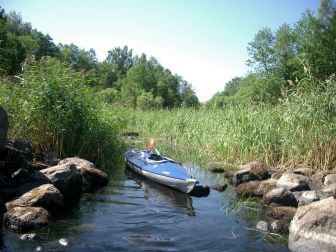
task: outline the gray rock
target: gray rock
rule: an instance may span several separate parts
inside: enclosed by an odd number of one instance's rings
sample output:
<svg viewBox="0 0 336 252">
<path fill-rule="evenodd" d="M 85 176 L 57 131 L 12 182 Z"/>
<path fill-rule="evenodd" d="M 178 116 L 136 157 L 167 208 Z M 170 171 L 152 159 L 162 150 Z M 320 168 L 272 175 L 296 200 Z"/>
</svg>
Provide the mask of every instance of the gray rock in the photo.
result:
<svg viewBox="0 0 336 252">
<path fill-rule="evenodd" d="M 331 197 L 312 203 L 308 205 L 299 207 L 290 225 L 289 232 L 289 247 L 291 251 L 335 251 L 336 245 L 336 200 L 332 197 Z"/>
<path fill-rule="evenodd" d="M 298 201 L 298 206 L 308 205 L 309 204 L 315 201 L 321 200 L 318 192 L 316 191 L 304 191 Z"/>
<path fill-rule="evenodd" d="M 298 169 L 294 169 L 293 172 L 294 174 L 303 175 L 308 177 L 312 176 L 313 173 L 314 175 L 314 170 L 310 168 L 296 168 Z"/>
<path fill-rule="evenodd" d="M 263 231 L 267 232 L 268 230 L 268 223 L 264 221 L 259 221 L 256 226 L 256 228 L 262 231 Z"/>
<path fill-rule="evenodd" d="M 44 184 L 50 184 L 52 183 L 50 179 L 45 175 L 39 171 L 35 171 L 28 177 L 25 183 L 17 188 L 18 193 L 18 197 L 19 196 L 31 190 Z"/>
<path fill-rule="evenodd" d="M 59 191 L 54 185 L 50 184 L 45 184 L 31 190 L 23 195 L 17 199 L 6 203 L 7 210 L 20 206 L 21 207 L 42 207 L 46 209 L 51 213 L 55 215 L 61 214 L 64 207 L 63 197 Z"/>
<path fill-rule="evenodd" d="M 86 160 L 76 157 L 72 157 L 74 158 L 67 158 L 63 160 L 60 161 L 59 164 L 74 164 L 80 172 L 81 177 L 82 181 L 82 189 L 83 193 L 93 192 L 100 188 L 105 186 L 108 184 L 109 178 L 107 174 L 106 173 L 95 168 L 94 164 Z"/>
<path fill-rule="evenodd" d="M 266 179 L 268 180 L 258 181 L 252 181 L 238 185 L 237 189 L 237 193 L 241 195 L 252 196 L 262 196 L 276 187 L 277 180 L 273 179 Z"/>
<path fill-rule="evenodd" d="M 227 184 L 216 184 L 210 187 L 212 190 L 216 190 L 220 192 L 226 191 L 224 190 L 227 188 Z"/>
<path fill-rule="evenodd" d="M 1 106 L 0 109 L 0 150 L 3 150 L 5 147 L 7 139 L 7 134 L 9 125 L 8 121 L 8 117 L 6 112 Z M 0 160 L 0 161 L 4 161 L 2 160 Z"/>
<path fill-rule="evenodd" d="M 64 164 L 72 164 L 76 165 L 77 169 L 86 168 L 95 168 L 95 165 L 91 162 L 84 159 L 82 159 L 78 157 L 73 157 L 69 158 L 66 158 L 62 160 L 58 163 L 59 165 Z"/>
<path fill-rule="evenodd" d="M 62 164 L 58 165 L 39 171 L 42 173 L 50 179 L 50 180 L 61 193 L 66 201 L 78 200 L 82 193 L 82 181 L 80 173 L 74 164 Z"/>
<path fill-rule="evenodd" d="M 44 209 L 40 207 L 15 207 L 5 213 L 3 221 L 5 226 L 10 229 L 23 232 L 31 230 L 35 228 L 44 226 L 48 225 L 51 217 L 50 216 L 48 212 Z"/>
<path fill-rule="evenodd" d="M 60 238 L 62 239 L 59 239 L 59 243 L 63 246 L 68 246 L 69 243 L 68 239 L 64 238 Z"/>
<path fill-rule="evenodd" d="M 289 225 L 289 223 L 283 220 L 277 220 L 273 221 L 270 225 L 270 230 L 273 232 L 275 232 L 288 233 Z"/>
<path fill-rule="evenodd" d="M 244 165 L 241 166 L 240 169 L 232 174 L 231 181 L 235 186 L 237 186 L 243 183 L 256 180 L 264 180 L 269 178 L 270 176 L 265 166 L 261 162 L 257 161 Z"/>
<path fill-rule="evenodd" d="M 308 179 L 306 176 L 292 173 L 284 173 L 280 178 L 277 183 L 277 187 L 281 187 L 291 191 L 300 191 L 309 190 Z"/>
<path fill-rule="evenodd" d="M 330 174 L 324 177 L 324 185 L 327 186 L 332 184 L 336 184 L 336 174 Z"/>
<path fill-rule="evenodd" d="M 266 204 L 272 204 L 284 206 L 290 206 L 297 207 L 298 203 L 295 197 L 292 192 L 287 190 L 284 188 L 276 188 L 265 194 L 263 198 Z"/>
<path fill-rule="evenodd" d="M 17 186 L 22 184 L 25 183 L 30 175 L 29 171 L 26 169 L 20 168 L 11 175 L 12 181 L 13 184 Z"/>
<path fill-rule="evenodd" d="M 38 235 L 34 233 L 26 233 L 28 234 L 24 234 L 20 236 L 20 240 L 34 240 L 38 238 Z"/>
</svg>

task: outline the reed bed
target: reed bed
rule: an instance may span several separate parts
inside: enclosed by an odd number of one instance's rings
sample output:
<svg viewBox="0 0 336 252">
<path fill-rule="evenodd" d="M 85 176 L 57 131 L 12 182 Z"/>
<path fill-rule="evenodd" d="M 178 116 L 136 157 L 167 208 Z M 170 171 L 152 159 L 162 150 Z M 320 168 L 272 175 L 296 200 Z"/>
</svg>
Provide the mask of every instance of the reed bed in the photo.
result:
<svg viewBox="0 0 336 252">
<path fill-rule="evenodd" d="M 327 86 L 323 93 L 313 90 L 301 94 L 296 93 L 274 105 L 261 104 L 248 106 L 244 105 L 238 106 L 231 106 L 224 109 L 207 109 L 203 107 L 199 109 L 184 109 L 149 111 L 142 112 L 136 111 L 128 111 L 130 120 L 128 126 L 128 130 L 140 132 L 144 137 L 153 137 L 160 141 L 179 149 L 190 148 L 199 155 L 210 161 L 220 161 L 229 164 L 238 164 L 260 159 L 268 165 L 283 164 L 288 168 L 300 165 L 320 169 L 328 169 L 334 165 L 336 141 L 335 135 L 336 127 L 336 105 L 335 86 Z"/>
</svg>

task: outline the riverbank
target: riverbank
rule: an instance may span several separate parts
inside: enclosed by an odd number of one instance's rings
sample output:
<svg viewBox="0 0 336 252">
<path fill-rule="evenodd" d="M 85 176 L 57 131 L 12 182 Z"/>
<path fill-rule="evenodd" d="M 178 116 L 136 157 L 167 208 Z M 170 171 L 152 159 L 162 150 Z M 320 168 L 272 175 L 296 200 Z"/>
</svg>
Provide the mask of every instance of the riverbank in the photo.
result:
<svg viewBox="0 0 336 252">
<path fill-rule="evenodd" d="M 76 157 L 59 160 L 54 156 L 52 157 L 46 153 L 42 153 L 46 159 L 37 161 L 33 159 L 32 147 L 30 143 L 22 138 L 13 142 L 8 141 L 2 150 L 0 150 L 1 163 L 0 172 L 0 213 L 3 224 L 7 229 L 22 233 L 41 227 L 50 225 L 53 219 L 62 218 L 66 213 L 67 209 L 71 208 L 74 203 L 78 202 L 83 193 L 91 193 L 107 185 L 109 178 L 106 173 L 96 168 L 92 162 Z"/>
<path fill-rule="evenodd" d="M 235 188 L 238 195 L 242 197 L 260 197 L 265 205 L 265 213 L 273 220 L 270 222 L 261 221 L 257 223 L 256 227 L 261 230 L 267 232 L 276 232 L 289 233 L 289 248 L 293 251 L 333 251 L 336 246 L 336 220 L 335 216 L 336 206 L 336 169 L 325 171 L 315 171 L 309 168 L 299 168 L 291 171 L 277 167 L 267 167 L 262 163 L 257 161 L 239 167 L 238 171 L 228 172 L 223 169 L 221 170 L 217 167 L 210 171 L 217 172 L 225 172 L 227 177 Z"/>
</svg>

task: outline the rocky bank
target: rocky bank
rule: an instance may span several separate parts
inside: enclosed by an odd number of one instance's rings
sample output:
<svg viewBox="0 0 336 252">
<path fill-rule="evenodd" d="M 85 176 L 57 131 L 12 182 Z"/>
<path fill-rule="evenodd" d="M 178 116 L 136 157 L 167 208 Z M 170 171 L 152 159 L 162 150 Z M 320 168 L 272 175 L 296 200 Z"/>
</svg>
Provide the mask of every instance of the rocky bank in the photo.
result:
<svg viewBox="0 0 336 252">
<path fill-rule="evenodd" d="M 256 227 L 264 231 L 279 232 L 289 232 L 289 250 L 294 251 L 335 251 L 336 243 L 336 168 L 328 171 L 315 171 L 309 168 L 302 168 L 289 171 L 280 167 L 272 168 L 267 167 L 260 162 L 256 161 L 242 166 L 234 172 L 226 172 L 225 175 L 236 188 L 237 194 L 241 196 L 256 197 L 261 197 L 266 207 L 265 212 L 272 220 L 270 224 L 263 221 L 257 223 Z"/>
<path fill-rule="evenodd" d="M 12 142 L 7 140 L 8 120 L 6 112 L 0 107 L 0 218 L 7 229 L 24 232 L 31 230 L 38 227 L 49 225 L 52 220 L 56 218 L 60 218 L 73 203 L 78 201 L 83 193 L 91 193 L 98 189 L 107 185 L 109 177 L 106 173 L 96 168 L 94 164 L 78 157 L 67 158 L 59 161 L 51 151 L 45 151 L 41 152 L 37 155 L 34 151 L 30 143 L 24 139 L 19 139 Z"/>
</svg>

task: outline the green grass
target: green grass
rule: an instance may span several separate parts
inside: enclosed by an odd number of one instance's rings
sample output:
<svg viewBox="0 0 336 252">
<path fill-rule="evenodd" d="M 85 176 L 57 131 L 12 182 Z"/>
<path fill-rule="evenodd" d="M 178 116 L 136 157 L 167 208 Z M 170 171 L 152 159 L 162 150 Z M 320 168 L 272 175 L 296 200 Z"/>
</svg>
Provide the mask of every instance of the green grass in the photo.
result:
<svg viewBox="0 0 336 252">
<path fill-rule="evenodd" d="M 297 93 L 292 95 L 286 100 L 281 101 L 276 105 L 258 105 L 230 107 L 220 110 L 208 109 L 184 109 L 149 111 L 144 112 L 136 111 L 128 111 L 129 124 L 127 130 L 140 132 L 143 137 L 153 137 L 160 142 L 182 150 L 188 148 L 210 161 L 220 161 L 229 164 L 238 164 L 255 160 L 260 160 L 269 165 L 284 164 L 288 167 L 302 165 L 318 169 L 327 169 L 331 167 L 335 158 L 336 109 L 335 82 L 333 85 L 325 86 L 323 92 L 315 90 L 301 94 Z"/>
</svg>

